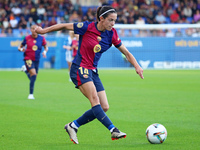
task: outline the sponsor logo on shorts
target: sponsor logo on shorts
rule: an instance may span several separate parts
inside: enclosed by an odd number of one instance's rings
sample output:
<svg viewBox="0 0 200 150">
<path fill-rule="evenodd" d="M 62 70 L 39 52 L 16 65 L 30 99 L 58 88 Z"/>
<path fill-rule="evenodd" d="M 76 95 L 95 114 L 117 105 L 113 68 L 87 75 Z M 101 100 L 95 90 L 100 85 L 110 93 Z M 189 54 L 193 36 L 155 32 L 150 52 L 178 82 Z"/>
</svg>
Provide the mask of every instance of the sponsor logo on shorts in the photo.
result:
<svg viewBox="0 0 200 150">
<path fill-rule="evenodd" d="M 86 74 L 83 75 L 84 78 L 88 78 L 88 75 Z"/>
</svg>

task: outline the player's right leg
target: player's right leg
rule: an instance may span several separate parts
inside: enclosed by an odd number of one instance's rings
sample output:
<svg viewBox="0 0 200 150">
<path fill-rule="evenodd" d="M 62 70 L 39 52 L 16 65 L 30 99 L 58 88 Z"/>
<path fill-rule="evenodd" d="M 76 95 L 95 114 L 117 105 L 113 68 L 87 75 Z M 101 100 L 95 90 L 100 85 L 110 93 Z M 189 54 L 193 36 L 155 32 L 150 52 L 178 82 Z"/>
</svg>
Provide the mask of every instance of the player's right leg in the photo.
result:
<svg viewBox="0 0 200 150">
<path fill-rule="evenodd" d="M 29 90 L 29 94 L 28 99 L 35 99 L 33 95 L 35 82 L 36 80 L 37 74 L 35 68 L 33 68 L 29 70 L 30 76 L 30 81 Z"/>
<path fill-rule="evenodd" d="M 26 67 L 26 65 L 24 65 L 21 67 L 21 71 L 22 71 L 26 74 L 30 81 L 30 74 Z"/>
</svg>

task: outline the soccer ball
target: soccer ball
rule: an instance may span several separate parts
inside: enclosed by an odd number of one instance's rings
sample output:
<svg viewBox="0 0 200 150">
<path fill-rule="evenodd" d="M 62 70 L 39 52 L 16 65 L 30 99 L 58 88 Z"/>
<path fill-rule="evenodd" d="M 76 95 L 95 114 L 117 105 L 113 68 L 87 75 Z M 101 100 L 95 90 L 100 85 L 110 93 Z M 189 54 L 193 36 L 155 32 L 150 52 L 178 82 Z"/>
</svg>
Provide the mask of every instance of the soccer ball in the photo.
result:
<svg viewBox="0 0 200 150">
<path fill-rule="evenodd" d="M 157 123 L 150 125 L 146 130 L 146 137 L 148 141 L 152 144 L 160 144 L 164 142 L 166 140 L 167 136 L 167 131 L 165 127 L 161 124 Z"/>
</svg>

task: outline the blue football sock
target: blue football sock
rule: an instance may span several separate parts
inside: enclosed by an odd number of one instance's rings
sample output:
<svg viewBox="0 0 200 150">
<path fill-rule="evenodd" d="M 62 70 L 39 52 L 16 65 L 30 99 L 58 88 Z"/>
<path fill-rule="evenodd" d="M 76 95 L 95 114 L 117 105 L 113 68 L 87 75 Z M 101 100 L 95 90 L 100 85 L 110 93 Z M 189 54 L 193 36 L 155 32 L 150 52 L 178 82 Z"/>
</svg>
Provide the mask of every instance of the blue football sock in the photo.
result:
<svg viewBox="0 0 200 150">
<path fill-rule="evenodd" d="M 29 79 L 30 81 L 30 73 L 26 70 L 25 72 L 27 76 Z"/>
<path fill-rule="evenodd" d="M 30 77 L 30 94 L 33 94 L 34 88 L 34 84 L 36 79 L 36 75 L 34 75 Z"/>
<path fill-rule="evenodd" d="M 105 113 L 102 108 L 100 104 L 98 105 L 97 105 L 93 107 L 92 106 L 92 110 L 93 112 L 95 117 L 106 127 L 110 130 L 111 129 L 115 127 L 112 123 L 111 121 Z"/>
<path fill-rule="evenodd" d="M 77 119 L 78 120 L 73 121 L 76 125 L 77 127 L 81 127 L 80 126 L 85 124 L 95 119 L 97 117 L 95 117 L 93 112 L 91 108 L 90 110 L 86 111 L 82 116 Z"/>
</svg>

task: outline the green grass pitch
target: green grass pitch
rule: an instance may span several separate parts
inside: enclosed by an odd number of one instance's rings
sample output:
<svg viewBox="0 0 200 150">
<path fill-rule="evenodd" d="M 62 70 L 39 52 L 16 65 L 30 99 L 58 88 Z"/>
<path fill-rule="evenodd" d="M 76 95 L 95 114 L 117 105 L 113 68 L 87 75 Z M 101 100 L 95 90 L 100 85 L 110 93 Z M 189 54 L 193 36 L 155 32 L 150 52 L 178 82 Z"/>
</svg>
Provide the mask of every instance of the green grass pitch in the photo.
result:
<svg viewBox="0 0 200 150">
<path fill-rule="evenodd" d="M 25 74 L 19 71 L 0 71 L 0 149 L 3 150 L 92 150 L 148 150 L 195 150 L 200 149 L 200 74 L 200 70 L 144 70 L 144 81 L 136 74 L 134 70 L 98 70 L 105 88 L 110 106 L 110 108 L 107 114 L 114 124 L 122 131 L 127 133 L 127 137 L 123 139 L 112 141 L 110 136 L 110 132 L 100 123 L 96 120 L 81 127 L 78 132 L 79 145 L 73 144 L 64 129 L 65 124 L 77 118 L 90 108 L 89 101 L 81 94 L 79 90 L 75 89 L 73 83 L 68 81 L 69 78 L 67 70 L 42 70 L 41 68 L 36 81 L 34 95 L 36 99 L 31 101 L 27 99 L 29 88 L 29 81 Z M 166 140 L 163 144 L 149 144 L 145 135 L 146 128 L 153 123 L 160 123 L 164 125 L 168 132 L 168 136 Z"/>
</svg>

